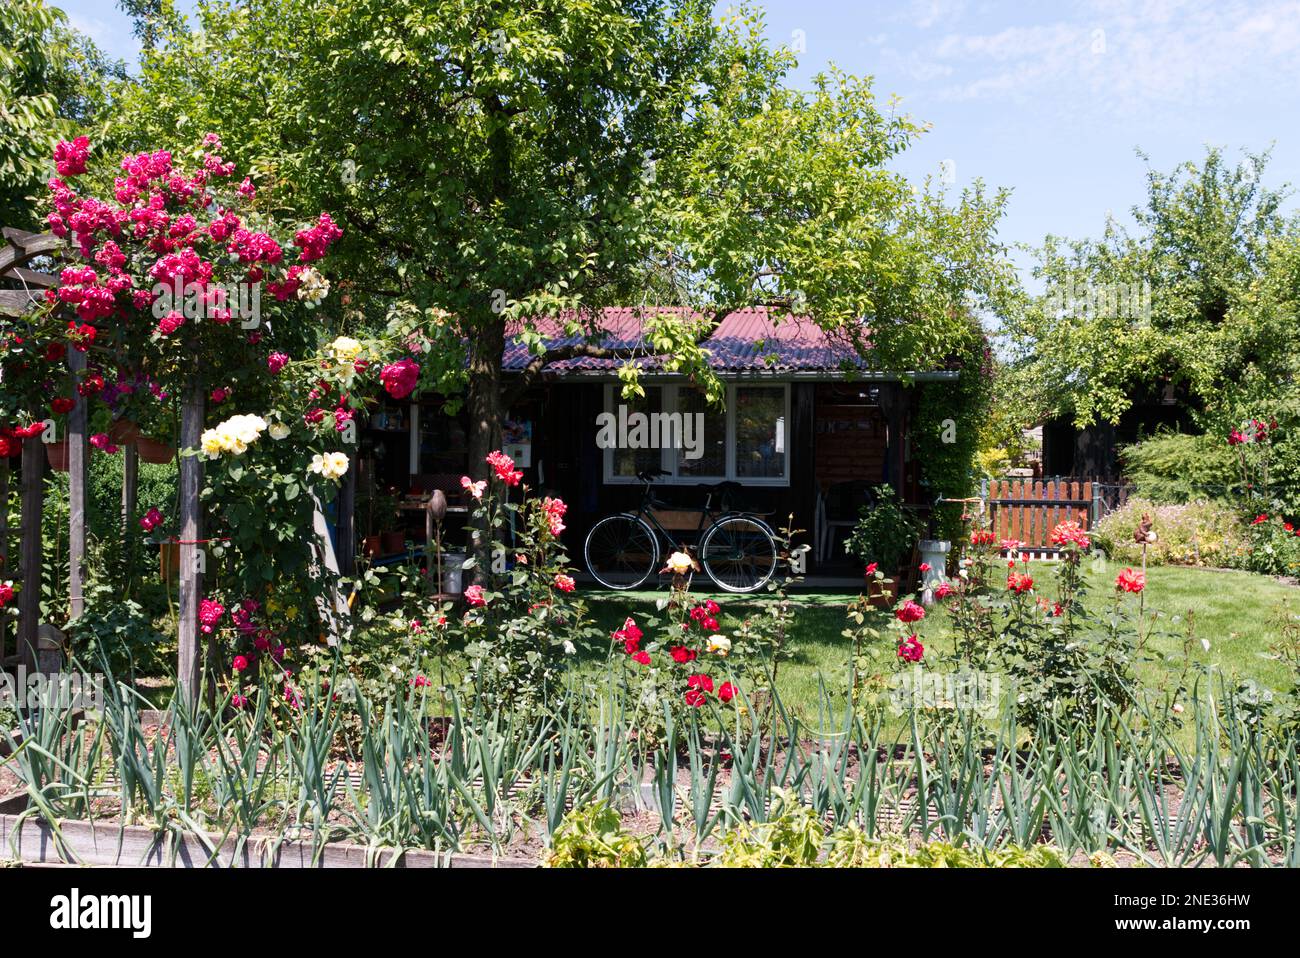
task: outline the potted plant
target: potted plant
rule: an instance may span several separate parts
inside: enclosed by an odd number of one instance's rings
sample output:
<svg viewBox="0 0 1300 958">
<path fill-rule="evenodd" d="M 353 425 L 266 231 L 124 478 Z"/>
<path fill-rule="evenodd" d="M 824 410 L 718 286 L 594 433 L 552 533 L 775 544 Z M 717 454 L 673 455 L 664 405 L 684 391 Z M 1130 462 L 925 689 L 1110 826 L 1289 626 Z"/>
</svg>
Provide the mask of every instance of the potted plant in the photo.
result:
<svg viewBox="0 0 1300 958">
<path fill-rule="evenodd" d="M 885 581 L 898 580 L 902 565 L 913 549 L 921 533 L 921 522 L 902 508 L 892 487 L 886 484 L 875 488 L 873 494 L 876 504 L 860 508 L 860 518 L 845 543 L 846 552 L 856 557 L 866 566 L 873 564 L 887 577 Z M 887 604 L 891 597 L 885 595 L 886 584 L 872 577 L 869 581 L 871 600 L 880 604 Z"/>
</svg>

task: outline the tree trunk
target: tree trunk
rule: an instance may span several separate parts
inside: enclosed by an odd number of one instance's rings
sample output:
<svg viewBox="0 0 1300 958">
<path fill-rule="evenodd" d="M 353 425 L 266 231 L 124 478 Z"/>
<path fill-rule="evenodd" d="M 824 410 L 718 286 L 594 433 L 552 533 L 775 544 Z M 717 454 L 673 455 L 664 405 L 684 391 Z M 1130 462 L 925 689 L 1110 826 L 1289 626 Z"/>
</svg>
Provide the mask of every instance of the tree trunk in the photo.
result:
<svg viewBox="0 0 1300 958">
<path fill-rule="evenodd" d="M 88 456 L 87 431 L 87 399 L 74 389 L 74 405 L 68 417 L 69 515 L 69 621 L 77 619 L 84 612 L 84 598 L 86 547 L 87 460 Z M 80 373 L 84 371 L 87 363 L 86 353 L 73 348 L 68 354 L 68 365 L 74 386 L 80 381 Z"/>
<path fill-rule="evenodd" d="M 472 478 L 481 479 L 488 477 L 490 469 L 486 462 L 487 453 L 500 449 L 502 438 L 502 423 L 505 413 L 502 391 L 501 375 L 506 323 L 497 315 L 489 320 L 478 325 L 482 332 L 474 339 L 470 357 L 467 402 L 469 420 L 468 453 L 469 457 L 468 470 Z M 475 564 L 475 579 L 480 581 L 491 563 L 483 550 L 490 537 L 476 520 L 471 525 L 471 550 L 478 560 Z"/>
<path fill-rule="evenodd" d="M 23 441 L 22 462 L 21 562 L 22 576 L 22 589 L 19 599 L 20 616 L 18 641 L 20 662 L 31 675 L 37 670 L 37 630 L 39 625 L 43 554 L 42 535 L 42 515 L 46 458 L 42 440 L 38 437 L 31 437 Z"/>
<path fill-rule="evenodd" d="M 203 657 L 200 641 L 198 615 L 202 586 L 200 563 L 202 520 L 200 497 L 202 485 L 202 463 L 198 455 L 180 456 L 179 481 L 179 546 L 178 659 L 178 684 L 191 708 L 198 703 Z M 182 405 L 179 445 L 182 449 L 199 449 L 204 417 L 204 388 L 197 375 L 186 391 Z"/>
</svg>

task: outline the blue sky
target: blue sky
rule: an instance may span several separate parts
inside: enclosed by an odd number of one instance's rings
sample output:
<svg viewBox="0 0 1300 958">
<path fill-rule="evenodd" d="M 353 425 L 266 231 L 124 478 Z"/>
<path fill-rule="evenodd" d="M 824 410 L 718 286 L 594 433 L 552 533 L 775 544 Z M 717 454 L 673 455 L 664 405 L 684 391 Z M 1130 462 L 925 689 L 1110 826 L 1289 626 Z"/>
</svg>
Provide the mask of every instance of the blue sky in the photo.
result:
<svg viewBox="0 0 1300 958">
<path fill-rule="evenodd" d="M 1160 171 L 1201 155 L 1206 143 L 1233 151 L 1273 149 L 1269 186 L 1300 181 L 1300 0 L 1054 0 L 1048 3 L 941 0 L 858 2 L 851 0 L 767 0 L 769 33 L 774 42 L 802 45 L 800 82 L 831 62 L 852 73 L 874 75 L 878 93 L 901 95 L 903 110 L 934 127 L 899 163 L 900 171 L 918 179 L 947 165 L 958 188 L 976 178 L 1015 191 L 1000 233 L 1004 242 L 1037 244 L 1048 233 L 1076 237 L 1100 234 L 1108 211 L 1122 219 L 1143 194 L 1144 165 L 1134 152 L 1140 147 Z M 55 0 L 77 25 L 112 54 L 133 61 L 138 51 L 127 20 L 109 0 Z"/>
</svg>

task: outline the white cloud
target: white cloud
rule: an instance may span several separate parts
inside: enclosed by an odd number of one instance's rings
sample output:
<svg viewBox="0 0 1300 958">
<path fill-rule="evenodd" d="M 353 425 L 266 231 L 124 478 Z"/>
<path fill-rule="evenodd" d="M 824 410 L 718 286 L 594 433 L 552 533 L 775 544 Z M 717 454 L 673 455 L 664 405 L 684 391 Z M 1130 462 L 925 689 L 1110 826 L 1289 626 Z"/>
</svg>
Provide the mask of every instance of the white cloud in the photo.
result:
<svg viewBox="0 0 1300 958">
<path fill-rule="evenodd" d="M 1157 104 L 1203 108 L 1212 101 L 1230 104 L 1240 88 L 1260 89 L 1279 83 L 1294 84 L 1300 77 L 1300 0 L 1149 0 L 1135 4 L 1130 0 L 1090 0 L 1070 8 L 1067 16 L 1031 25 L 1014 25 L 983 33 L 948 31 L 931 49 L 896 55 L 897 65 L 919 82 L 933 83 L 935 95 L 947 100 L 1002 99 L 1021 102 L 1055 94 L 1113 112 L 1135 113 Z"/>
</svg>

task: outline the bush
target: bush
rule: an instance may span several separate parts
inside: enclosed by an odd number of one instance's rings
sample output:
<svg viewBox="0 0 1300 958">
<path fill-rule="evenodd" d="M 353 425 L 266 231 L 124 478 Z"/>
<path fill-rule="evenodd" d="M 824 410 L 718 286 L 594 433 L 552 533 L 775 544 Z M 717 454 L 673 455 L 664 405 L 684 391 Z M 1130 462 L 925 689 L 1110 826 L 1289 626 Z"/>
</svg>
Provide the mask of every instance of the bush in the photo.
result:
<svg viewBox="0 0 1300 958">
<path fill-rule="evenodd" d="M 1147 565 L 1235 566 L 1238 562 L 1245 538 L 1238 512 L 1223 503 L 1203 500 L 1177 504 L 1159 504 L 1144 498 L 1130 500 L 1125 506 L 1111 513 L 1091 530 L 1094 545 L 1112 559 L 1123 564 L 1134 565 L 1142 561 L 1142 549 L 1133 539 L 1133 533 L 1145 513 L 1151 518 L 1158 539 L 1147 546 Z"/>
<path fill-rule="evenodd" d="M 1165 503 L 1186 503 L 1206 499 L 1221 499 L 1235 496 L 1241 492 L 1242 475 L 1236 453 L 1220 436 L 1163 432 L 1120 449 L 1126 479 L 1136 484 L 1144 498 Z"/>
<path fill-rule="evenodd" d="M 872 490 L 877 502 L 874 506 L 863 506 L 860 510 L 860 517 L 851 534 L 845 542 L 845 550 L 865 564 L 875 563 L 890 576 L 896 572 L 917 541 L 921 531 L 920 523 L 914 516 L 903 510 L 892 487 L 886 484 Z"/>
<path fill-rule="evenodd" d="M 1243 543 L 1234 556 L 1234 566 L 1248 571 L 1270 575 L 1300 576 L 1300 539 L 1297 535 L 1297 527 L 1280 516 L 1260 514 L 1246 522 L 1246 532 Z"/>
</svg>

